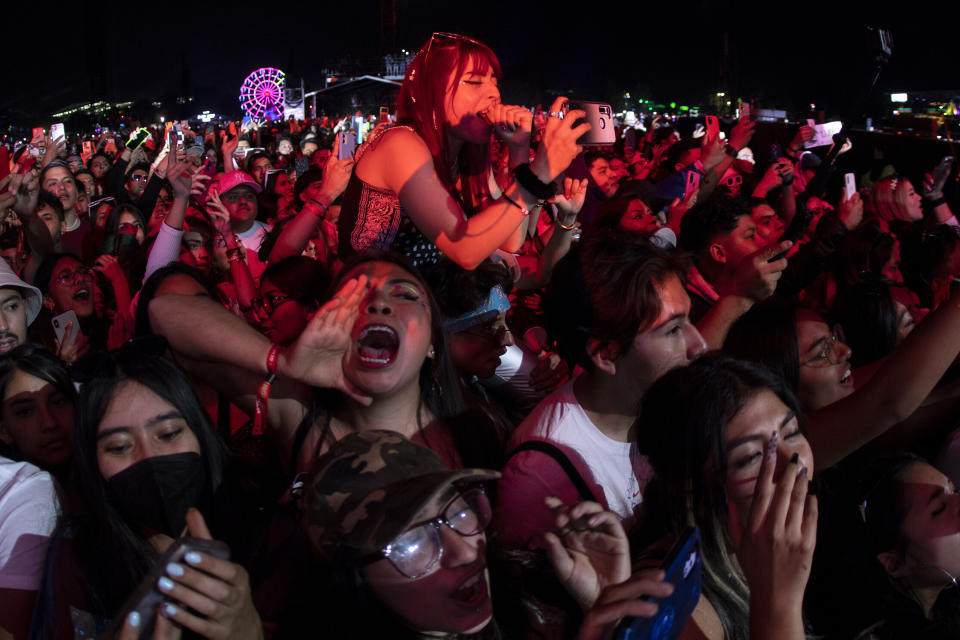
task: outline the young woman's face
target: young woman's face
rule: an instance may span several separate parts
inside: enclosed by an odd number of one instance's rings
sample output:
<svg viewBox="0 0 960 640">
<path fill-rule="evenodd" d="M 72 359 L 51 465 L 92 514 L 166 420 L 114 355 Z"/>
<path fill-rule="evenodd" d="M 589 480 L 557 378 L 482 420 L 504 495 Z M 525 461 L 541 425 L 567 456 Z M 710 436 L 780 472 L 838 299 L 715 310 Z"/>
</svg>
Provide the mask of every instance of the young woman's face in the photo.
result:
<svg viewBox="0 0 960 640">
<path fill-rule="evenodd" d="M 803 410 L 809 412 L 831 404 L 853 393 L 854 389 L 849 360 L 853 351 L 835 336 L 826 323 L 816 313 L 805 310 L 798 310 L 796 325 L 799 361 L 800 365 L 797 396 Z"/>
<path fill-rule="evenodd" d="M 468 142 L 480 144 L 485 143 L 489 138 L 491 130 L 489 125 L 475 114 L 501 102 L 497 78 L 489 66 L 478 66 L 475 61 L 467 67 L 462 75 L 455 77 L 455 71 L 450 76 L 446 112 L 447 121 L 455 135 Z"/>
<path fill-rule="evenodd" d="M 71 456 L 73 445 L 73 404 L 65 395 L 48 382 L 19 370 L 15 370 L 4 392 L 0 428 L 0 440 L 15 445 L 25 460 L 44 469 L 50 469 L 66 462 Z"/>
<path fill-rule="evenodd" d="M 426 575 L 415 579 L 406 578 L 386 559 L 380 560 L 364 568 L 363 576 L 370 588 L 385 605 L 404 620 L 411 629 L 419 631 L 474 633 L 484 628 L 492 618 L 492 607 L 485 553 L 486 538 L 483 532 L 469 536 L 462 535 L 443 525 L 439 527 L 443 552 L 440 559 Z M 458 496 L 456 490 L 452 489 L 436 498 L 419 512 L 413 522 L 420 523 L 437 518 L 450 502 Z"/>
<path fill-rule="evenodd" d="M 903 220 L 908 221 L 914 221 L 922 219 L 923 215 L 922 208 L 922 196 L 916 192 L 911 182 L 906 179 L 902 179 L 902 183 L 897 186 L 897 191 L 904 190 L 905 205 L 905 209 L 899 212 Z"/>
<path fill-rule="evenodd" d="M 808 441 L 800 430 L 796 414 L 791 410 L 769 389 L 763 389 L 754 393 L 739 412 L 728 422 L 726 431 L 727 465 L 726 492 L 730 506 L 732 532 L 735 544 L 739 542 L 740 523 L 746 523 L 752 501 L 766 446 L 775 433 L 779 433 L 776 467 L 773 478 L 778 479 L 794 454 L 798 455 L 798 464 L 808 469 L 808 477 L 812 478 L 814 471 L 813 455 Z"/>
<path fill-rule="evenodd" d="M 260 331 L 278 345 L 289 345 L 299 336 L 308 321 L 311 309 L 304 306 L 283 292 L 269 278 L 264 278 L 261 284 L 260 295 L 272 310 L 267 318 L 260 326 Z"/>
<path fill-rule="evenodd" d="M 275 192 L 280 196 L 288 199 L 293 197 L 293 184 L 290 179 L 289 175 L 285 173 L 282 173 L 277 176 L 275 187 Z"/>
<path fill-rule="evenodd" d="M 634 199 L 628 205 L 627 209 L 624 213 L 619 222 L 620 228 L 626 231 L 640 234 L 644 236 L 650 236 L 662 227 L 660 220 L 642 200 Z"/>
<path fill-rule="evenodd" d="M 917 586 L 932 586 L 950 583 L 945 571 L 954 576 L 960 576 L 960 498 L 952 482 L 942 473 L 927 463 L 916 463 L 900 475 L 900 498 L 905 514 L 902 530 L 906 543 L 902 569 Z"/>
<path fill-rule="evenodd" d="M 515 343 L 507 326 L 504 312 L 497 317 L 487 322 L 464 330 L 451 335 L 449 349 L 454 366 L 461 374 L 474 375 L 482 379 L 492 377 L 501 362 L 500 358 L 506 351 L 506 347 Z"/>
<path fill-rule="evenodd" d="M 49 285 L 48 293 L 44 297 L 44 302 L 56 315 L 72 309 L 81 318 L 89 317 L 93 313 L 94 297 L 93 277 L 90 271 L 76 259 L 71 257 L 67 257 L 59 260 L 53 270 Z"/>
<path fill-rule="evenodd" d="M 142 384 L 134 381 L 125 381 L 117 386 L 98 427 L 97 446 L 97 457 L 99 469 L 104 480 L 108 480 L 114 475 L 147 458 L 190 452 L 201 453 L 199 442 L 178 409 Z"/>
<path fill-rule="evenodd" d="M 125 233 L 135 236 L 137 241 L 138 245 L 142 245 L 145 237 L 143 224 L 137 216 L 125 210 L 118 218 L 118 233 Z"/>
<path fill-rule="evenodd" d="M 419 383 L 419 373 L 432 342 L 431 315 L 426 287 L 400 266 L 387 262 L 368 262 L 360 265 L 344 276 L 343 281 L 364 274 L 369 278 L 370 287 L 366 299 L 362 301 L 351 335 L 352 343 L 344 361 L 344 373 L 356 386 L 373 396 L 385 395 Z"/>
</svg>

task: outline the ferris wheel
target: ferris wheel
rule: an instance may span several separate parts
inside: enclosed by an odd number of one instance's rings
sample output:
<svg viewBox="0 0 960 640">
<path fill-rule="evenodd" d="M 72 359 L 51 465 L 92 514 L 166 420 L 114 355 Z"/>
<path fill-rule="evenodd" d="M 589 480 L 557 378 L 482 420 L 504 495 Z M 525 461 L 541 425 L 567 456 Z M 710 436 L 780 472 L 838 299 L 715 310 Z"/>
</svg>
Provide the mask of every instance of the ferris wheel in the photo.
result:
<svg viewBox="0 0 960 640">
<path fill-rule="evenodd" d="M 244 111 L 252 120 L 257 121 L 283 118 L 283 102 L 285 82 L 285 75 L 283 71 L 269 67 L 264 67 L 256 70 L 246 77 L 242 85 L 239 100 Z"/>
</svg>

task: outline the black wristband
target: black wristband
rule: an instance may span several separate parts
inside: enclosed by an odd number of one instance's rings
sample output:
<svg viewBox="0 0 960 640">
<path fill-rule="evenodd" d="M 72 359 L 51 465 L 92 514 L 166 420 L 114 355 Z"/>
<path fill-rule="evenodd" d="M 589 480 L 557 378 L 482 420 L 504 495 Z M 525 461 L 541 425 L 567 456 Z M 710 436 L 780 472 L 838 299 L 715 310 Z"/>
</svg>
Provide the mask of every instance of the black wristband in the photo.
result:
<svg viewBox="0 0 960 640">
<path fill-rule="evenodd" d="M 729 145 L 727 145 L 725 149 L 725 153 L 735 160 L 736 159 L 739 152 L 739 150 L 735 149 Z"/>
<path fill-rule="evenodd" d="M 932 208 L 935 208 L 941 205 L 946 204 L 946 199 L 944 196 L 940 196 L 940 197 L 934 200 L 930 200 L 927 205 Z"/>
<path fill-rule="evenodd" d="M 553 197 L 556 193 L 557 188 L 554 182 L 544 183 L 531 171 L 529 163 L 525 163 L 517 166 L 514 170 L 514 174 L 517 181 L 521 186 L 539 200 L 547 200 Z"/>
</svg>

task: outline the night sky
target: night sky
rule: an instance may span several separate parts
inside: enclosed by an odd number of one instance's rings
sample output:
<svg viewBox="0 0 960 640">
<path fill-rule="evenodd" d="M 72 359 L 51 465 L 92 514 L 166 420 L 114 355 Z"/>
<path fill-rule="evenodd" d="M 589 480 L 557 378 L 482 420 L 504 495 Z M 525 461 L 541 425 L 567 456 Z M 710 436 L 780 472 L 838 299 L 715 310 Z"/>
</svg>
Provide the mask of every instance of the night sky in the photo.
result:
<svg viewBox="0 0 960 640">
<path fill-rule="evenodd" d="M 434 30 L 459 31 L 489 43 L 504 64 L 503 94 L 505 102 L 547 100 L 547 91 L 572 91 L 578 96 L 615 102 L 623 89 L 664 102 L 699 103 L 711 92 L 725 87 L 736 95 L 758 97 L 765 106 L 792 106 L 814 101 L 829 111 L 844 111 L 870 82 L 872 61 L 868 23 L 893 28 L 895 55 L 880 80 L 880 90 L 960 89 L 953 44 L 958 16 L 943 3 L 923 7 L 926 14 L 878 13 L 879 3 L 813 2 L 801 3 L 692 1 L 564 4 L 525 2 L 433 2 L 396 0 L 396 48 L 418 49 Z M 297 3 L 256 2 L 209 3 L 165 2 L 137 3 L 87 0 L 51 9 L 27 2 L 5 11 L 10 54 L 5 69 L 5 91 L 0 92 L 0 115 L 41 117 L 71 103 L 101 96 L 113 101 L 178 95 L 186 85 L 200 109 L 237 110 L 236 96 L 243 77 L 258 66 L 278 66 L 292 79 L 304 75 L 308 90 L 319 87 L 322 66 L 347 55 L 356 59 L 376 58 L 382 51 L 379 0 Z"/>
</svg>

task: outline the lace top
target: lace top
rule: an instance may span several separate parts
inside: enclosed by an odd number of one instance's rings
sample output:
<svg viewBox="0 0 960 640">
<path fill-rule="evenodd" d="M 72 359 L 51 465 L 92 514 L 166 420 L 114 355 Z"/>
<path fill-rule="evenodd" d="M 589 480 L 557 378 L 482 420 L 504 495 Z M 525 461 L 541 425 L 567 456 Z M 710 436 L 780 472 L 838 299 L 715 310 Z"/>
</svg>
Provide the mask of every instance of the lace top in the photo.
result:
<svg viewBox="0 0 960 640">
<path fill-rule="evenodd" d="M 372 250 L 389 250 L 404 254 L 416 265 L 433 264 L 439 261 L 443 254 L 416 226 L 403 210 L 396 193 L 390 190 L 377 188 L 361 180 L 354 170 L 344 194 L 339 222 L 339 256 L 344 260 L 356 254 Z M 358 151 L 356 159 L 358 163 L 363 154 L 375 147 L 385 129 L 374 134 Z"/>
</svg>

